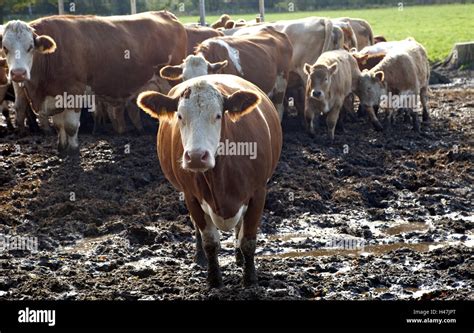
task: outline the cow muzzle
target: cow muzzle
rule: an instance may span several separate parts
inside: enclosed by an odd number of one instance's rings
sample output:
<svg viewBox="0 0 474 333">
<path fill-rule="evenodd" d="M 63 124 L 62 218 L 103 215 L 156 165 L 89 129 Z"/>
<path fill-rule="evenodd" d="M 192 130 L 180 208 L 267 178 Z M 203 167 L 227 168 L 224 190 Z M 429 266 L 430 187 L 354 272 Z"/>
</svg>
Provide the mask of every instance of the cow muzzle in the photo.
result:
<svg viewBox="0 0 474 333">
<path fill-rule="evenodd" d="M 23 82 L 27 80 L 27 70 L 25 69 L 12 69 L 10 72 L 10 74 L 11 80 L 18 83 Z"/>
<path fill-rule="evenodd" d="M 313 90 L 315 89 L 311 90 L 311 97 L 315 99 L 319 100 L 323 99 L 324 95 L 322 91 L 318 90 Z"/>
<path fill-rule="evenodd" d="M 194 150 L 188 150 L 184 152 L 183 157 L 183 169 L 196 172 L 204 172 L 214 167 L 214 160 L 211 156 L 210 152 L 207 150 L 196 149 Z"/>
</svg>

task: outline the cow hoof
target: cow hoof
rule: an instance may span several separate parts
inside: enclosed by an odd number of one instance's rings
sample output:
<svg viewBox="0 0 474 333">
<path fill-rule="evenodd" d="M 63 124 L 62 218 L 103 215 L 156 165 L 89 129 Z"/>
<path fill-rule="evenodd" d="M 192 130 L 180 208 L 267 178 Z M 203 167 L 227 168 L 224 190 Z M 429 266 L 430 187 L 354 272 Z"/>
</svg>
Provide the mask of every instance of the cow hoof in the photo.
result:
<svg viewBox="0 0 474 333">
<path fill-rule="evenodd" d="M 254 276 L 244 276 L 243 282 L 243 286 L 246 288 L 252 287 L 254 286 L 258 286 L 258 280 L 256 275 L 252 275 Z"/>
<path fill-rule="evenodd" d="M 213 276 L 209 275 L 208 278 L 208 284 L 209 288 L 213 289 L 218 288 L 222 288 L 223 286 L 222 276 L 219 274 L 220 275 L 215 275 Z"/>
</svg>

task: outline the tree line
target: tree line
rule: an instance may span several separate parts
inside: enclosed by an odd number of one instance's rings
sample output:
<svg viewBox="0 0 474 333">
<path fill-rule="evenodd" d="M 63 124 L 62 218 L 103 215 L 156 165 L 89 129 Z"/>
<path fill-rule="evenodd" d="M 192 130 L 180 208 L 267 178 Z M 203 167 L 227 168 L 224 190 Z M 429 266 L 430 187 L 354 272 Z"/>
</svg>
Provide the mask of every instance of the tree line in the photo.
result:
<svg viewBox="0 0 474 333">
<path fill-rule="evenodd" d="M 399 2 L 409 5 L 437 4 L 450 3 L 466 3 L 472 0 L 398 0 L 265 0 L 265 12 L 305 11 L 344 8 L 363 8 L 397 6 Z M 58 0 L 0 0 L 0 23 L 16 18 L 20 18 L 26 20 L 58 13 Z M 117 15 L 130 13 L 130 0 L 64 0 L 65 12 L 75 14 Z M 152 10 L 168 9 L 178 15 L 199 15 L 199 0 L 136 0 L 138 12 Z M 207 14 L 216 14 L 227 13 L 231 14 L 258 13 L 259 0 L 205 0 Z"/>
</svg>

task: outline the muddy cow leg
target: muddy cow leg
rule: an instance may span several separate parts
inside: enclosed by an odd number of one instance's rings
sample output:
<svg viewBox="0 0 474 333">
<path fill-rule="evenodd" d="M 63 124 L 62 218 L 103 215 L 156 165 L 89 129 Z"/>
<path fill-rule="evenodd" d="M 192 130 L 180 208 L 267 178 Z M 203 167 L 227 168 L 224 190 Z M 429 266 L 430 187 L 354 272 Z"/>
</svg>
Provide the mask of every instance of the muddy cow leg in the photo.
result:
<svg viewBox="0 0 474 333">
<path fill-rule="evenodd" d="M 419 132 L 420 132 L 420 126 L 419 121 L 417 115 L 417 114 L 412 108 L 408 108 L 407 111 L 410 116 L 412 120 L 413 128 L 414 131 Z"/>
<path fill-rule="evenodd" d="M 207 267 L 207 261 L 202 244 L 202 238 L 199 229 L 194 221 L 191 216 L 191 219 L 194 226 L 195 230 L 196 243 L 194 260 L 196 264 L 200 265 L 199 266 L 204 268 Z"/>
<path fill-rule="evenodd" d="M 18 84 L 14 82 L 13 85 L 15 96 L 15 101 L 14 105 L 15 113 L 15 123 L 18 130 L 21 135 L 26 133 L 25 124 L 26 115 L 28 104 L 27 99 L 22 88 L 20 88 Z"/>
<path fill-rule="evenodd" d="M 186 204 L 190 212 L 192 219 L 197 226 L 200 232 L 202 240 L 202 246 L 207 259 L 208 275 L 207 280 L 210 288 L 218 288 L 222 286 L 222 276 L 218 260 L 218 254 L 220 247 L 220 236 L 216 227 L 209 216 L 203 212 L 198 201 L 193 196 L 185 194 L 185 198 Z"/>
<path fill-rule="evenodd" d="M 279 73 L 281 74 L 277 75 L 273 89 L 273 94 L 272 101 L 274 104 L 278 112 L 279 116 L 280 122 L 283 120 L 284 110 L 284 100 L 287 83 L 288 75 L 284 73 Z"/>
<path fill-rule="evenodd" d="M 71 155 L 77 154 L 79 150 L 78 139 L 78 132 L 80 124 L 80 110 L 67 109 L 62 112 L 53 116 L 53 122 L 57 130 L 58 134 L 58 149 L 60 156 Z"/>
<path fill-rule="evenodd" d="M 264 206 L 266 194 L 266 188 L 261 188 L 256 191 L 251 199 L 247 210 L 244 216 L 243 221 L 242 229 L 239 235 L 239 245 L 243 255 L 244 259 L 243 285 L 246 287 L 254 285 L 258 283 L 254 259 L 256 247 L 256 237 L 260 222 L 260 221 Z"/>
<path fill-rule="evenodd" d="M 334 141 L 335 135 L 335 129 L 339 116 L 340 110 L 342 106 L 341 104 L 335 104 L 331 110 L 327 115 L 326 122 L 329 137 L 331 141 Z"/>
<path fill-rule="evenodd" d="M 236 242 L 235 255 L 236 265 L 240 267 L 243 267 L 244 263 L 244 258 L 241 250 L 240 249 L 240 233 L 242 229 L 242 219 L 241 219 L 235 228 L 235 236 Z"/>
<path fill-rule="evenodd" d="M 422 105 L 423 111 L 423 115 L 422 117 L 423 123 L 428 124 L 430 121 L 430 117 L 428 107 L 428 89 L 427 87 L 423 87 L 420 91 L 420 97 Z"/>
<path fill-rule="evenodd" d="M 375 113 L 374 107 L 368 106 L 365 107 L 370 120 L 374 127 L 377 131 L 382 131 L 383 129 L 383 127 L 377 117 Z"/>
<path fill-rule="evenodd" d="M 7 100 L 6 102 L 5 100 L 0 106 L 0 107 L 2 110 L 2 115 L 4 116 L 7 126 L 8 130 L 12 131 L 14 128 L 10 116 L 10 111 Z"/>
</svg>

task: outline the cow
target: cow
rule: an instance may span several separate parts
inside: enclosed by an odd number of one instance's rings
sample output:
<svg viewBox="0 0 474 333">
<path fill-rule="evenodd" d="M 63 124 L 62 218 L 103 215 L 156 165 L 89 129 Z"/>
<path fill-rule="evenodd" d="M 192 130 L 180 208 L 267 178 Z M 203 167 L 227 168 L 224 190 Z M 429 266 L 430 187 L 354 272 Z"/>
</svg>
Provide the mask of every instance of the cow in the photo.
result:
<svg viewBox="0 0 474 333">
<path fill-rule="evenodd" d="M 376 66 L 385 56 L 387 52 L 379 52 L 381 53 L 377 53 L 371 54 L 370 53 L 362 54 L 354 53 L 352 54 L 356 60 L 358 64 L 360 70 L 368 69 L 369 70 Z"/>
<path fill-rule="evenodd" d="M 283 104 L 288 78 L 289 70 L 293 49 L 291 43 L 285 34 L 277 31 L 270 26 L 250 35 L 217 37 L 208 39 L 199 45 L 196 49 L 195 55 L 188 56 L 180 66 L 165 66 L 161 71 L 161 77 L 170 80 L 186 80 L 199 76 L 218 73 L 231 74 L 242 77 L 256 85 L 270 96 L 276 107 L 282 120 L 284 108 Z"/>
<path fill-rule="evenodd" d="M 166 95 L 155 92 L 145 92 L 139 95 L 137 103 L 149 115 L 160 120 L 160 125 L 157 137 L 157 150 L 161 168 L 165 176 L 177 190 L 184 193 L 185 202 L 196 229 L 196 258 L 201 264 L 207 259 L 209 286 L 213 288 L 222 286 L 222 280 L 218 259 L 220 243 L 218 230 L 227 231 L 234 229 L 237 237 L 236 259 L 238 264 L 243 266 L 243 285 L 248 286 L 258 283 L 254 262 L 254 257 L 256 246 L 256 236 L 264 206 L 266 195 L 266 186 L 276 167 L 282 149 L 282 132 L 278 114 L 269 98 L 255 85 L 237 76 L 223 74 L 198 77 L 184 82 L 176 86 Z M 248 156 L 241 151 L 233 153 L 221 147 L 233 145 L 253 145 L 256 149 L 254 156 Z"/>
<path fill-rule="evenodd" d="M 291 60 L 290 71 L 300 77 L 291 81 L 300 84 L 302 81 L 303 85 L 294 87 L 289 85 L 288 87 L 296 92 L 298 90 L 297 96 L 304 96 L 305 89 L 304 85 L 307 81 L 307 77 L 304 70 L 305 63 L 314 63 L 323 52 L 334 49 L 334 42 L 333 25 L 330 19 L 319 17 L 310 17 L 301 19 L 279 21 L 272 23 L 266 23 L 232 30 L 228 33 L 237 36 L 248 34 L 254 34 L 255 32 L 270 26 L 281 32 L 285 33 L 293 46 L 293 55 Z M 297 101 L 296 106 L 300 115 L 302 115 L 304 110 L 304 99 Z"/>
<path fill-rule="evenodd" d="M 77 101 L 84 100 L 86 90 L 89 89 L 98 95 L 119 98 L 127 97 L 150 79 L 153 65 L 163 62 L 171 56 L 171 64 L 178 64 L 185 57 L 187 38 L 185 29 L 173 14 L 164 11 L 160 12 L 149 12 L 132 15 L 104 17 L 94 16 L 52 16 L 36 20 L 28 24 L 22 21 L 11 21 L 6 25 L 1 40 L 10 70 L 11 79 L 24 87 L 26 96 L 35 111 L 51 116 L 58 133 L 58 149 L 61 155 L 78 153 L 78 131 L 80 123 L 80 106 L 70 103 L 63 107 L 56 97 L 66 95 Z M 17 109 L 17 115 L 21 124 L 21 112 Z"/>
<path fill-rule="evenodd" d="M 362 19 L 356 18 L 343 17 L 343 18 L 332 19 L 334 23 L 336 21 L 348 23 L 352 29 L 355 35 L 357 42 L 357 49 L 360 50 L 367 46 L 375 44 L 374 43 L 373 31 L 370 25 L 367 21 Z"/>
<path fill-rule="evenodd" d="M 185 25 L 185 28 L 187 36 L 187 47 L 186 56 L 193 54 L 196 47 L 202 42 L 207 39 L 214 37 L 223 36 L 223 33 L 211 28 L 194 25 Z"/>
<path fill-rule="evenodd" d="M 306 87 L 305 119 L 307 128 L 311 135 L 315 135 L 314 123 L 315 117 L 321 114 L 325 115 L 329 137 L 333 142 L 335 129 L 341 109 L 344 105 L 346 113 L 351 106 L 351 95 L 357 88 L 360 72 L 356 61 L 350 53 L 345 50 L 336 50 L 323 53 L 314 64 L 305 64 L 305 71 L 308 76 Z"/>
<path fill-rule="evenodd" d="M 349 50 L 353 48 L 357 48 L 358 47 L 356 35 L 349 22 L 345 22 L 337 19 L 336 20 L 332 20 L 333 26 L 336 27 L 340 28 L 343 34 L 343 45 L 344 49 Z M 336 48 L 336 47 L 332 49 L 335 50 L 341 48 L 340 47 Z"/>
<path fill-rule="evenodd" d="M 367 111 L 372 122 L 377 129 L 381 129 L 381 125 L 374 111 L 374 107 L 378 107 L 379 105 L 387 110 L 387 125 L 390 126 L 393 120 L 393 112 L 394 108 L 407 110 L 410 114 L 412 118 L 414 130 L 419 131 L 419 123 L 413 108 L 417 107 L 417 97 L 420 96 L 421 103 L 423 110 L 423 123 L 429 123 L 428 100 L 428 88 L 430 69 L 426 51 L 422 45 L 410 38 L 399 42 L 398 45 L 391 47 L 383 59 L 376 66 L 369 70 L 364 70 L 360 76 L 357 91 L 361 103 Z M 391 96 L 398 97 L 398 105 L 394 105 Z M 385 98 L 385 103 L 381 103 L 381 98 Z M 410 105 L 404 105 L 405 102 L 410 102 Z"/>
<path fill-rule="evenodd" d="M 220 17 L 217 21 L 212 24 L 211 23 L 211 28 L 216 29 L 221 28 L 225 28 L 225 26 L 226 22 L 230 20 L 231 18 L 228 14 L 224 14 L 220 16 Z"/>
<path fill-rule="evenodd" d="M 342 29 L 341 28 L 337 26 L 333 26 L 332 37 L 331 49 L 334 50 L 340 49 L 344 49 L 345 47 L 344 33 Z"/>
<path fill-rule="evenodd" d="M 0 58 L 0 87 L 3 86 L 7 86 L 9 82 L 8 77 L 8 72 L 7 74 L 8 68 L 6 59 L 2 58 Z"/>
<path fill-rule="evenodd" d="M 386 38 L 384 36 L 380 35 L 376 35 L 375 37 L 374 35 L 374 44 L 376 44 L 382 42 L 387 42 Z"/>
</svg>

